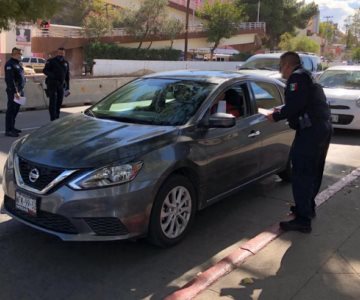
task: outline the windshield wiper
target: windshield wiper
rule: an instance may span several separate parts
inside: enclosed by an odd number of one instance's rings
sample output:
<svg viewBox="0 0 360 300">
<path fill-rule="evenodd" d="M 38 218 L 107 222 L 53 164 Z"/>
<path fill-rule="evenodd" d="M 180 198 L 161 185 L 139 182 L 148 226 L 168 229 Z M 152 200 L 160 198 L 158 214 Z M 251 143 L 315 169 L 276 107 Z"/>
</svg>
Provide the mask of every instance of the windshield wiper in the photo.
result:
<svg viewBox="0 0 360 300">
<path fill-rule="evenodd" d="M 104 119 L 114 120 L 115 121 L 128 123 L 141 124 L 151 125 L 155 123 L 154 122 L 146 120 L 135 119 L 133 118 L 120 116 L 102 115 L 97 117 Z"/>
<path fill-rule="evenodd" d="M 240 67 L 239 70 L 256 70 L 256 68 L 252 67 Z"/>
</svg>

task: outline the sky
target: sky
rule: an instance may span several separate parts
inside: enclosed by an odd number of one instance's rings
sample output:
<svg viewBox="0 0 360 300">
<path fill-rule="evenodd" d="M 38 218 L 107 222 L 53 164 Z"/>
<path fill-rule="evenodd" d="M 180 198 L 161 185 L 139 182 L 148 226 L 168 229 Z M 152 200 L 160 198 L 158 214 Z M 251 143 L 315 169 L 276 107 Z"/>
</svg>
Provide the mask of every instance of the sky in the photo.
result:
<svg viewBox="0 0 360 300">
<path fill-rule="evenodd" d="M 360 0 L 305 0 L 306 3 L 315 2 L 319 6 L 320 12 L 320 21 L 322 22 L 327 21 L 327 16 L 329 16 L 328 20 L 339 24 L 338 28 L 345 32 L 344 21 L 348 16 L 352 16 L 360 6 Z"/>
</svg>

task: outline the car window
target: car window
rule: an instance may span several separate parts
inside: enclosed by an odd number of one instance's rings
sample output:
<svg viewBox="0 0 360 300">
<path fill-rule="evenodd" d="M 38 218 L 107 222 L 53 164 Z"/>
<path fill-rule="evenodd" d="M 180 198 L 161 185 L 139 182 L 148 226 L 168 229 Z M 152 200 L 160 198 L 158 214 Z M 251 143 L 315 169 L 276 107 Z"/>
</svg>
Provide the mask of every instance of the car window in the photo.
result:
<svg viewBox="0 0 360 300">
<path fill-rule="evenodd" d="M 38 61 L 40 63 L 45 63 L 46 62 L 45 59 L 39 58 Z"/>
<path fill-rule="evenodd" d="M 22 59 L 22 62 L 26 62 L 25 63 L 29 62 L 30 58 L 26 58 L 26 57 Z"/>
<path fill-rule="evenodd" d="M 207 96 L 217 85 L 201 80 L 190 80 L 167 78 L 145 78 L 136 80 L 122 87 L 103 99 L 102 101 L 92 107 L 91 110 L 95 116 L 99 118 L 110 119 L 132 123 L 162 125 L 172 126 L 185 124 L 195 113 Z"/>
<path fill-rule="evenodd" d="M 261 82 L 251 82 L 250 85 L 252 89 L 255 99 L 257 108 L 271 109 L 272 108 L 282 105 L 282 99 L 278 89 L 275 85 L 269 83 Z"/>
<path fill-rule="evenodd" d="M 309 57 L 303 56 L 301 58 L 303 67 L 307 70 L 311 72 L 314 70 L 313 66 L 312 61 Z"/>
<path fill-rule="evenodd" d="M 210 113 L 212 114 L 217 112 L 221 112 L 231 114 L 237 118 L 241 118 L 246 116 L 248 111 L 247 107 L 246 94 L 247 96 L 246 89 L 246 84 L 236 84 L 225 89 L 217 96 L 212 106 L 211 105 Z"/>
<path fill-rule="evenodd" d="M 31 58 L 31 61 L 29 62 L 33 63 L 37 63 L 37 59 L 35 58 Z"/>
<path fill-rule="evenodd" d="M 328 88 L 336 88 L 355 89 L 360 90 L 360 71 L 352 70 L 327 70 L 319 77 L 318 81 L 323 87 Z"/>
<path fill-rule="evenodd" d="M 246 62 L 240 66 L 240 69 L 253 69 L 251 68 L 258 69 L 278 70 L 279 70 L 279 65 L 280 59 L 279 57 L 273 58 L 261 57 L 257 57 Z"/>
</svg>

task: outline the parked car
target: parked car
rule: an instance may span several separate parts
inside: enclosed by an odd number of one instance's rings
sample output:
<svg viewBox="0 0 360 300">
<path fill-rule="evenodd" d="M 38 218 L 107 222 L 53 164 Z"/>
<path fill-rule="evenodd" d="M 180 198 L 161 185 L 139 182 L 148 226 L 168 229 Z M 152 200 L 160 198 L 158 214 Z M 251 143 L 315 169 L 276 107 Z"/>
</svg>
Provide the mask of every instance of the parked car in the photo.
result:
<svg viewBox="0 0 360 300">
<path fill-rule="evenodd" d="M 284 122 L 269 123 L 264 115 L 258 113 L 258 108 L 270 109 L 284 104 L 284 84 L 278 80 L 252 75 L 243 75 L 236 72 L 204 71 L 175 71 L 149 75 L 135 80 L 119 88 L 82 113 L 71 115 L 50 123 L 16 141 L 11 147 L 3 175 L 4 202 L 3 208 L 10 216 L 32 227 L 55 235 L 64 240 L 105 240 L 126 239 L 147 235 L 150 241 L 159 246 L 171 246 L 180 241 L 187 233 L 194 219 L 196 212 L 235 192 L 253 182 L 276 172 L 285 180 L 289 180 L 291 169 L 289 153 L 294 133 Z M 229 114 L 230 99 L 232 106 L 238 108 L 237 117 Z M 229 94 L 228 90 L 232 91 L 232 99 L 222 96 Z"/>
<path fill-rule="evenodd" d="M 331 67 L 324 71 L 318 79 L 318 82 L 322 85 L 331 109 L 331 114 L 333 127 L 337 128 L 354 129 L 360 129 L 360 65 L 341 65 L 337 66 Z"/>
<path fill-rule="evenodd" d="M 22 63 L 24 67 L 32 68 L 36 73 L 42 73 L 43 69 L 45 66 L 46 61 L 44 58 L 36 57 L 23 57 L 22 59 Z"/>
<path fill-rule="evenodd" d="M 276 52 L 278 53 L 273 53 L 257 54 L 250 57 L 242 64 L 237 67 L 238 70 L 251 74 L 259 74 L 277 79 L 281 79 L 281 74 L 279 71 L 280 57 L 284 52 Z M 311 72 L 315 79 L 322 70 L 321 57 L 314 54 L 306 53 L 298 53 L 302 62 L 303 67 Z"/>
<path fill-rule="evenodd" d="M 36 74 L 34 70 L 34 69 L 24 66 L 23 67 L 25 75 L 34 75 Z"/>
</svg>

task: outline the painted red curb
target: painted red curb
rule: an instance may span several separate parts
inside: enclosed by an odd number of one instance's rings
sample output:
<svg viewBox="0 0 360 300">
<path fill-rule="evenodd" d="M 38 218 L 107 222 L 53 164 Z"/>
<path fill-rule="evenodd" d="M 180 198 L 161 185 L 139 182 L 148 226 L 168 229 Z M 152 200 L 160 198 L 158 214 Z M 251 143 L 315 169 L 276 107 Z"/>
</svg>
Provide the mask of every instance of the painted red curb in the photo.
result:
<svg viewBox="0 0 360 300">
<path fill-rule="evenodd" d="M 269 227 L 221 260 L 205 271 L 199 274 L 193 279 L 181 288 L 168 296 L 163 300 L 190 300 L 211 285 L 220 278 L 229 273 L 244 262 L 247 258 L 254 255 L 272 241 L 282 234 L 282 230 L 280 228 L 278 223 L 277 223 Z M 358 177 L 360 176 L 360 169 L 359 167 L 317 195 L 315 202 L 319 206 L 325 202 L 336 193 L 349 184 Z M 286 218 L 291 220 L 291 217 Z"/>
</svg>

